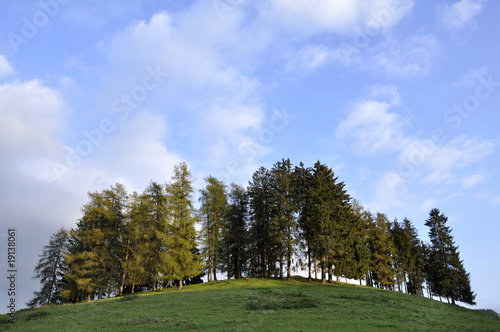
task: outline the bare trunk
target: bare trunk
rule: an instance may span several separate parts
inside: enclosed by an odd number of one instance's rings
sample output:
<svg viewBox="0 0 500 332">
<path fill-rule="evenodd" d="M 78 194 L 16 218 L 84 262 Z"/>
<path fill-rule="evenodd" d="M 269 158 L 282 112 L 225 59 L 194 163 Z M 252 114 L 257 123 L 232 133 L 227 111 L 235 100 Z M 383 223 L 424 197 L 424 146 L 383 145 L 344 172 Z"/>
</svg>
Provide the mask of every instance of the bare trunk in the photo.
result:
<svg viewBox="0 0 500 332">
<path fill-rule="evenodd" d="M 317 269 L 317 264 L 316 257 L 314 257 L 314 267 L 315 279 L 318 280 Z"/>
<path fill-rule="evenodd" d="M 322 285 L 326 285 L 326 274 L 325 257 L 323 257 L 323 262 L 321 262 L 321 269 L 322 281 Z"/>
<path fill-rule="evenodd" d="M 308 278 L 308 279 L 310 283 L 312 279 L 311 268 L 311 259 L 310 250 L 308 250 Z"/>
<path fill-rule="evenodd" d="M 179 280 L 179 284 L 178 288 L 179 290 L 183 289 L 183 280 L 181 280 L 183 279 Z"/>
</svg>

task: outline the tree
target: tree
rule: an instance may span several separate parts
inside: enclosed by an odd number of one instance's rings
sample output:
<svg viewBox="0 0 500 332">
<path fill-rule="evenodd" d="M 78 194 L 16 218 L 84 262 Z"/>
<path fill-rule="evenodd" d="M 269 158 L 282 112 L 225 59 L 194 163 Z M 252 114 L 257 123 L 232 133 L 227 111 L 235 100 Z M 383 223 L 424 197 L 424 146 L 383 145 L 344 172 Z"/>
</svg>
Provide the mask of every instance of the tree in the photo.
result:
<svg viewBox="0 0 500 332">
<path fill-rule="evenodd" d="M 98 298 L 102 298 L 103 294 L 107 291 L 109 297 L 113 288 L 117 286 L 123 279 L 123 263 L 125 254 L 123 236 L 126 220 L 126 211 L 128 196 L 123 184 L 118 184 L 100 192 L 92 192 L 88 194 L 90 201 L 82 206 L 83 217 L 78 221 L 76 229 L 70 230 L 68 253 L 65 257 L 68 265 L 67 278 L 75 282 L 79 291 L 79 295 L 87 295 L 89 300 L 97 290 Z"/>
<path fill-rule="evenodd" d="M 375 221 L 370 224 L 369 246 L 371 253 L 371 280 L 381 288 L 389 289 L 394 285 L 394 281 L 393 258 L 394 252 L 392 239 L 390 235 L 390 231 L 391 223 L 383 213 L 377 213 Z"/>
<path fill-rule="evenodd" d="M 187 167 L 186 163 L 182 163 L 174 167 L 174 172 L 170 182 L 166 187 L 168 206 L 171 221 L 170 228 L 170 236 L 165 243 L 167 250 L 164 256 L 163 263 L 169 266 L 169 271 L 166 271 L 166 276 L 174 279 L 179 280 L 179 289 L 183 289 L 183 280 L 186 278 L 191 278 L 200 274 L 202 269 L 201 260 L 196 254 L 196 234 L 195 225 L 196 219 L 192 199 L 193 191 L 191 174 Z"/>
<path fill-rule="evenodd" d="M 274 239 L 273 234 L 273 229 L 271 223 L 272 217 L 272 213 L 270 201 L 270 173 L 266 168 L 262 167 L 253 174 L 248 190 L 251 221 L 250 226 L 250 254 L 252 274 L 264 277 L 269 277 L 270 268 L 273 264 L 274 259 L 272 251 Z"/>
<path fill-rule="evenodd" d="M 224 268 L 227 272 L 228 279 L 229 277 L 241 278 L 247 269 L 248 254 L 248 232 L 247 228 L 248 212 L 248 198 L 245 189 L 241 186 L 232 183 L 230 187 L 228 207 L 226 213 L 225 221 L 222 227 L 222 236 L 219 254 Z"/>
<path fill-rule="evenodd" d="M 305 173 L 307 183 L 305 184 L 306 192 L 302 206 L 301 217 L 301 226 L 305 232 L 307 232 L 306 238 L 311 242 L 309 245 L 315 255 L 320 261 L 320 265 L 322 272 L 322 284 L 326 284 L 326 274 L 328 269 L 329 281 L 332 282 L 332 265 L 336 264 L 337 268 L 342 262 L 341 256 L 348 250 L 348 240 L 345 236 L 345 230 L 341 227 L 345 226 L 352 214 L 349 204 L 350 199 L 344 188 L 344 182 L 336 183 L 338 178 L 334 176 L 333 170 L 317 161 L 314 166 L 309 172 Z"/>
<path fill-rule="evenodd" d="M 30 300 L 27 304 L 30 307 L 54 304 L 60 304 L 64 301 L 60 293 L 62 280 L 65 270 L 63 253 L 67 250 L 69 232 L 65 229 L 62 226 L 58 231 L 51 235 L 48 245 L 44 246 L 38 263 L 35 267 L 35 275 L 32 279 L 40 279 L 42 286 L 40 291 L 34 293 L 34 298 Z"/>
<path fill-rule="evenodd" d="M 219 247 L 222 227 L 225 221 L 224 218 L 226 214 L 227 206 L 227 200 L 226 187 L 223 182 L 212 176 L 210 176 L 205 179 L 206 183 L 206 188 L 200 191 L 201 195 L 199 199 L 201 203 L 200 212 L 203 221 L 202 230 L 202 238 L 203 248 L 202 253 L 205 258 L 206 256 L 206 266 L 208 273 L 208 281 L 216 280 L 216 267 L 219 263 L 217 259 L 217 254 L 220 249 Z"/>
<path fill-rule="evenodd" d="M 446 297 L 451 299 L 453 304 L 458 301 L 474 305 L 475 294 L 471 291 L 469 275 L 464 269 L 463 262 L 459 257 L 458 247 L 455 244 L 451 233 L 451 229 L 446 225 L 448 218 L 437 209 L 432 209 L 426 222 L 425 225 L 429 227 L 429 235 L 431 243 L 429 250 L 426 270 L 432 292 L 436 295 Z"/>
<path fill-rule="evenodd" d="M 293 170 L 289 159 L 284 159 L 280 162 L 277 162 L 271 171 L 271 183 L 270 181 L 272 212 L 272 219 L 276 236 L 278 241 L 278 246 L 274 249 L 280 251 L 278 255 L 280 258 L 280 269 L 282 270 L 283 263 L 283 257 L 286 256 L 287 274 L 287 279 L 291 281 L 292 258 L 295 254 L 295 249 L 298 242 L 298 238 L 297 234 L 298 228 L 296 217 L 297 205 L 294 184 Z M 280 275 L 282 278 L 282 272 L 281 270 Z"/>
</svg>

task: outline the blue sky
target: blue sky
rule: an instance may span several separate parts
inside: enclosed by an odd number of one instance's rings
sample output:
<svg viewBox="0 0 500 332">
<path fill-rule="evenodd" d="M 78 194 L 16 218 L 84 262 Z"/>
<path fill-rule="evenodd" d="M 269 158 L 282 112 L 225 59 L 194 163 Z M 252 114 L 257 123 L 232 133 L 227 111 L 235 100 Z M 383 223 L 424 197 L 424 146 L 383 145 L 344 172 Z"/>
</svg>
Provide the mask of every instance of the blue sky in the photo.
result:
<svg viewBox="0 0 500 332">
<path fill-rule="evenodd" d="M 492 0 L 430 1 L 392 0 L 282 0 L 254 1 L 242 0 L 172 1 L 92 1 L 44 0 L 0 3 L 0 200 L 2 244 L 9 226 L 15 226 L 18 233 L 19 290 L 18 303 L 25 303 L 39 284 L 31 279 L 38 254 L 58 227 L 73 228 L 88 193 L 122 181 L 130 191 L 142 191 L 151 179 L 161 182 L 169 180 L 173 166 L 184 161 L 191 167 L 199 190 L 207 174 L 245 185 L 258 166 L 270 167 L 284 157 L 311 166 L 317 159 L 331 166 L 353 196 L 373 212 L 383 212 L 391 219 L 408 217 L 417 227 L 422 239 L 428 240 L 424 222 L 434 206 L 447 215 L 477 297 L 478 307 L 500 311 L 500 291 L 494 280 L 500 272 L 500 251 L 498 243 L 500 203 L 499 144 L 500 69 L 498 63 L 500 47 L 498 15 L 500 3 Z M 8 285 L 2 280 L 0 289 Z"/>
</svg>

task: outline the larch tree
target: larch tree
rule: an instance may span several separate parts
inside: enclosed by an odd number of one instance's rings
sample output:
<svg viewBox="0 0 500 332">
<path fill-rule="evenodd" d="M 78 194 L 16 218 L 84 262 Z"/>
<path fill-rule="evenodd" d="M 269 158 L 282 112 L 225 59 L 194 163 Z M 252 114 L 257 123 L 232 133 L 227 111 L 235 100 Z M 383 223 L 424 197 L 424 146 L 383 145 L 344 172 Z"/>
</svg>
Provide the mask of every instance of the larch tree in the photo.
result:
<svg viewBox="0 0 500 332">
<path fill-rule="evenodd" d="M 128 195 L 123 185 L 119 183 L 101 192 L 92 192 L 88 194 L 89 202 L 82 207 L 83 217 L 78 221 L 76 229 L 70 231 L 68 254 L 65 258 L 68 265 L 67 275 L 69 279 L 74 279 L 80 292 L 86 294 L 89 301 L 96 290 L 99 300 L 106 291 L 109 297 L 112 290 L 121 282 L 123 274 L 124 249 L 123 236 L 126 220 L 126 211 Z"/>
<path fill-rule="evenodd" d="M 200 214 L 202 222 L 202 254 L 205 259 L 207 272 L 209 281 L 217 280 L 216 275 L 216 268 L 219 264 L 218 255 L 220 248 L 221 233 L 225 220 L 227 208 L 227 198 L 226 187 L 224 183 L 212 176 L 209 176 L 205 179 L 206 183 L 206 187 L 200 191 L 200 196 L 199 200 L 201 204 L 200 210 Z"/>
<path fill-rule="evenodd" d="M 385 214 L 377 213 L 374 221 L 370 226 L 369 246 L 371 253 L 371 274 L 372 272 L 371 280 L 381 288 L 390 289 L 394 284 L 394 279 L 393 258 L 394 252 L 392 239 L 390 233 L 391 222 L 387 218 Z"/>
<path fill-rule="evenodd" d="M 187 278 L 191 278 L 201 273 L 202 269 L 201 259 L 196 254 L 196 235 L 195 223 L 197 219 L 195 215 L 193 204 L 193 194 L 194 190 L 192 186 L 193 179 L 185 162 L 175 166 L 171 182 L 167 184 L 166 191 L 171 223 L 170 227 L 172 236 L 166 245 L 169 251 L 168 255 L 164 261 L 170 268 L 170 273 L 169 277 L 179 281 L 179 289 L 183 289 L 183 280 Z"/>
</svg>

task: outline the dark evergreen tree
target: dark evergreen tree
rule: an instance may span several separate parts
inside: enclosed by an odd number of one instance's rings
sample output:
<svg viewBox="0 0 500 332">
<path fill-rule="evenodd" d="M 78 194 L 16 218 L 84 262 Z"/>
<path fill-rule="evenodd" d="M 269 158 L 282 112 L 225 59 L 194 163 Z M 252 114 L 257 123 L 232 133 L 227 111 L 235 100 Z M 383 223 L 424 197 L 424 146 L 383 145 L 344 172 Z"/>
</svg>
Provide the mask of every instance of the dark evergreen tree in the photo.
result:
<svg viewBox="0 0 500 332">
<path fill-rule="evenodd" d="M 270 198 L 270 171 L 262 167 L 254 173 L 248 189 L 250 213 L 251 218 L 250 227 L 250 264 L 253 275 L 264 277 L 268 277 L 271 267 L 275 262 L 275 257 L 272 251 L 274 244 L 274 230 L 271 223 L 272 219 L 272 212 Z"/>
<path fill-rule="evenodd" d="M 220 252 L 221 260 L 223 264 L 222 267 L 227 273 L 227 278 L 240 278 L 247 273 L 249 256 L 248 247 L 249 238 L 248 231 L 248 197 L 245 189 L 241 186 L 232 183 L 229 192 L 229 199 L 225 222 L 222 228 L 222 232 L 223 236 L 221 241 Z"/>
<path fill-rule="evenodd" d="M 61 295 L 61 289 L 63 277 L 66 269 L 64 262 L 64 253 L 67 249 L 69 232 L 63 228 L 62 228 L 50 236 L 49 244 L 43 247 L 43 250 L 38 263 L 35 267 L 35 275 L 32 279 L 40 279 L 42 286 L 40 291 L 34 292 L 34 298 L 27 303 L 28 307 L 32 307 L 55 304 L 60 304 L 64 301 Z"/>
<path fill-rule="evenodd" d="M 451 299 L 453 304 L 458 301 L 474 305 L 475 294 L 471 291 L 469 275 L 465 270 L 463 263 L 459 256 L 458 248 L 455 244 L 451 234 L 451 230 L 447 225 L 447 217 L 437 209 L 433 209 L 430 213 L 425 225 L 429 227 L 429 235 L 431 243 L 428 254 L 427 265 L 427 276 L 433 294 Z"/>
<path fill-rule="evenodd" d="M 280 277 L 283 277 L 283 260 L 286 259 L 287 273 L 288 280 L 291 280 L 292 259 L 296 252 L 296 248 L 298 241 L 298 226 L 296 218 L 297 205 L 294 186 L 293 169 L 289 159 L 283 160 L 275 164 L 271 171 L 270 191 L 272 208 L 272 219 L 273 229 L 275 230 L 276 244 L 275 250 L 279 259 L 280 265 Z"/>
</svg>

